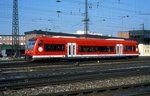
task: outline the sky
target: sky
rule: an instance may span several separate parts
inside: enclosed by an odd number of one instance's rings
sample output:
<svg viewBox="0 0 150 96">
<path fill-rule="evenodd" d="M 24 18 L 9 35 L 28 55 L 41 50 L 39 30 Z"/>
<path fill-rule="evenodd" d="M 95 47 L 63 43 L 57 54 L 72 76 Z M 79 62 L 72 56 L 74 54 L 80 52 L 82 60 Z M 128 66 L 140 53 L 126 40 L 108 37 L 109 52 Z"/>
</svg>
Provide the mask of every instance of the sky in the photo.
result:
<svg viewBox="0 0 150 96">
<path fill-rule="evenodd" d="M 36 30 L 50 31 L 55 32 L 71 33 L 76 33 L 76 31 L 80 30 L 84 30 L 84 24 L 83 20 L 85 15 L 85 0 L 18 0 L 19 25 L 19 34 L 23 36 L 24 32 Z M 143 23 L 144 25 L 144 29 L 146 30 L 150 30 L 150 0 L 88 0 L 88 13 L 90 21 L 89 22 L 89 31 L 92 32 L 99 33 L 97 34 L 110 35 L 117 36 L 117 32 L 122 31 L 137 30 L 141 30 L 143 27 Z M 12 31 L 12 12 L 13 0 L 0 0 L 0 35 L 11 35 Z M 59 2 L 56 1 L 61 1 Z"/>
</svg>

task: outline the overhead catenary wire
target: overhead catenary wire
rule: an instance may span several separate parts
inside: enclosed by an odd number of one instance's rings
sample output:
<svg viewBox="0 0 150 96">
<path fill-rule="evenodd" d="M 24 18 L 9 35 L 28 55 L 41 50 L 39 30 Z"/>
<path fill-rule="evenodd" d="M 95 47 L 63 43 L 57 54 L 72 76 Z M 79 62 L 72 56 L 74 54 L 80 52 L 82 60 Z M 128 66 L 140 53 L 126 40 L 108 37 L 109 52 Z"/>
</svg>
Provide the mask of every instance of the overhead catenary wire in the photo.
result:
<svg viewBox="0 0 150 96">
<path fill-rule="evenodd" d="M 72 26 L 76 24 L 78 25 L 74 27 L 80 27 L 83 22 L 82 22 L 84 10 L 83 11 L 84 4 L 84 0 L 83 1 L 79 0 L 59 0 L 62 1 L 59 5 L 61 6 L 60 8 L 61 14 L 58 18 L 54 17 L 54 16 L 57 16 L 56 11 L 57 11 L 56 8 L 48 8 L 48 9 L 36 7 L 29 5 L 23 5 L 19 6 L 19 9 L 21 14 L 29 12 L 33 11 L 32 12 L 33 14 L 28 13 L 20 16 L 21 18 L 22 23 L 38 23 L 38 19 L 37 22 L 31 21 L 34 19 L 38 17 L 41 17 L 46 20 L 41 22 L 39 19 L 39 23 L 46 24 L 47 24 L 48 27 L 48 23 L 44 23 L 49 19 L 44 17 L 49 16 L 50 19 L 53 16 L 54 18 L 53 19 L 56 25 L 58 24 L 58 19 L 60 23 L 59 26 L 65 27 L 63 24 L 62 26 L 62 22 L 66 22 L 68 24 L 67 26 Z M 109 22 L 109 24 L 113 24 L 120 25 L 121 19 L 117 18 L 120 16 L 128 15 L 130 16 L 129 20 L 133 22 L 130 22 L 127 20 L 125 20 L 125 22 L 127 21 L 127 24 L 134 22 L 139 23 L 143 22 L 145 18 L 146 19 L 149 19 L 149 16 L 144 16 L 139 13 L 139 12 L 143 12 L 138 10 L 141 10 L 133 6 L 133 8 L 129 9 L 126 7 L 125 6 L 134 5 L 129 3 L 131 2 L 125 3 L 121 1 L 123 0 L 121 0 L 118 2 L 120 3 L 115 3 L 111 0 L 109 0 L 110 2 L 110 4 L 106 4 L 109 2 L 105 0 L 97 0 L 93 1 L 89 0 L 89 4 L 90 10 L 89 8 L 90 15 L 89 13 L 90 19 L 90 24 L 91 28 L 94 28 L 91 26 L 96 26 L 94 25 L 95 23 L 98 27 L 103 21 L 99 18 L 103 16 L 104 17 L 103 20 L 105 20 L 106 23 L 102 23 L 105 24 Z M 11 4 L 2 2 L 0 2 L 0 5 L 3 7 L 7 7 L 8 11 L 6 12 L 5 13 L 3 9 L 2 11 L 7 17 L 1 22 L 6 22 L 5 20 L 10 18 L 11 17 L 11 13 L 9 13 L 9 11 L 11 8 Z M 111 14 L 106 12 L 109 10 L 111 10 Z M 66 6 L 62 6 L 67 3 L 70 3 Z M 73 19 L 71 20 L 66 20 L 66 17 L 70 19 Z M 71 8 L 69 4 L 73 4 Z M 111 18 L 109 19 L 108 20 L 108 15 Z M 128 27 L 126 24 L 124 27 Z M 119 0 L 116 0 L 116 2 L 117 2 Z M 124 7 L 120 7 L 120 6 L 124 6 Z M 36 3 L 33 4 L 36 5 Z M 56 14 L 54 15 L 51 14 Z M 137 17 L 132 17 L 135 16 Z M 1 16 L 0 19 L 2 18 Z M 24 21 L 22 20 L 25 19 Z M 136 3 L 138 3 L 137 1 Z M 33 24 L 32 26 L 34 26 Z M 118 15 L 119 14 L 121 15 Z"/>
</svg>

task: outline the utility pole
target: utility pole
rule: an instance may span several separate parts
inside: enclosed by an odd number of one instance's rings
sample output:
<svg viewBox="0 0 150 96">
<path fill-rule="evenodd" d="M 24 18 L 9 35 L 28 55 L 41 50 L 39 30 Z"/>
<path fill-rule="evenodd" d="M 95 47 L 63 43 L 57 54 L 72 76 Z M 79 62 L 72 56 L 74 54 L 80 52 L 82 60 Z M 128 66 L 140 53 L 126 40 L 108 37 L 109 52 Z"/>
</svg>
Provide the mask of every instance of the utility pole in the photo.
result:
<svg viewBox="0 0 150 96">
<path fill-rule="evenodd" d="M 85 0 L 85 17 L 83 21 L 84 21 L 84 30 L 85 34 L 88 34 L 89 28 L 89 23 L 88 10 L 88 0 Z"/>
<path fill-rule="evenodd" d="M 18 0 L 13 0 L 13 11 L 12 16 L 13 14 L 12 19 L 12 56 L 15 56 L 16 57 L 20 55 L 20 51 L 19 40 L 19 25 L 18 12 Z"/>
</svg>

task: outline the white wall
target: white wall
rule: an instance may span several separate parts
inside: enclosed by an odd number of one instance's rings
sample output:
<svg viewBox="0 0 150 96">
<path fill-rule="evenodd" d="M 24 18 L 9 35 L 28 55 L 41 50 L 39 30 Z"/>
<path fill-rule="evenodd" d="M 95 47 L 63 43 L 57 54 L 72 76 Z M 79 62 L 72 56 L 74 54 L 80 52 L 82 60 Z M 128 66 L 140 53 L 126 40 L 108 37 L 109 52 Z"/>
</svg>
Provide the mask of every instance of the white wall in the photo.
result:
<svg viewBox="0 0 150 96">
<path fill-rule="evenodd" d="M 150 45 L 139 44 L 138 46 L 139 50 L 140 56 L 150 56 Z"/>
</svg>

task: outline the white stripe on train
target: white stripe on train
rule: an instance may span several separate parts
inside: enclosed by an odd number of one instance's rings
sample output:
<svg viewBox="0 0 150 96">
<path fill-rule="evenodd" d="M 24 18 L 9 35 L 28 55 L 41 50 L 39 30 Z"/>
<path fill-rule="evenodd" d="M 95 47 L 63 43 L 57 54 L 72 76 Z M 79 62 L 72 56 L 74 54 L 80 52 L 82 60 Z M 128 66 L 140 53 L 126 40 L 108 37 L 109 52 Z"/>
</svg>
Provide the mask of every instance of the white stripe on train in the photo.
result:
<svg viewBox="0 0 150 96">
<path fill-rule="evenodd" d="M 71 57 L 70 58 L 76 57 L 80 58 L 78 57 L 88 57 L 86 58 L 91 57 L 111 57 L 116 56 L 117 57 L 130 56 L 137 56 L 140 54 L 102 54 L 98 55 L 75 55 L 71 56 L 63 55 L 33 55 L 32 59 L 33 57 L 33 59 L 44 58 L 62 58 L 69 57 L 67 58 Z"/>
</svg>

